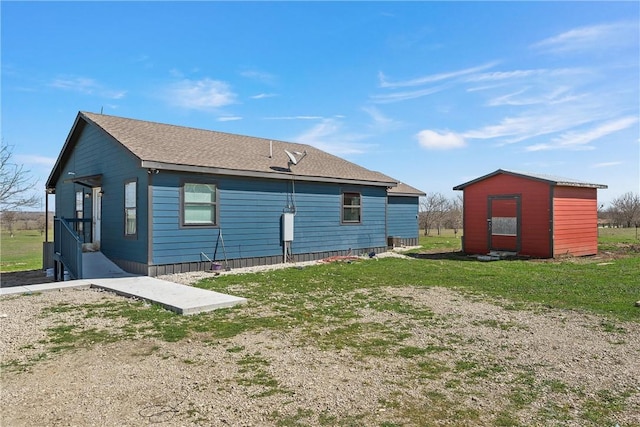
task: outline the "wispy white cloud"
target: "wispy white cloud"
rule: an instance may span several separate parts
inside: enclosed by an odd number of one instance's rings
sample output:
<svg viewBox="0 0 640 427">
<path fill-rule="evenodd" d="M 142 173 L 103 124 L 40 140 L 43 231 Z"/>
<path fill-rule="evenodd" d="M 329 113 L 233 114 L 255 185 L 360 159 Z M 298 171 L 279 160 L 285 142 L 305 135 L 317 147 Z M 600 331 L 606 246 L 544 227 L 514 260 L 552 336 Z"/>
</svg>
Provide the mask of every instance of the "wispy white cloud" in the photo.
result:
<svg viewBox="0 0 640 427">
<path fill-rule="evenodd" d="M 379 109 L 374 106 L 368 106 L 361 109 L 370 116 L 373 121 L 373 127 L 379 130 L 383 131 L 388 130 L 395 127 L 399 125 L 399 122 L 384 115 Z"/>
<path fill-rule="evenodd" d="M 80 76 L 66 76 L 64 77 L 59 77 L 50 82 L 49 86 L 58 89 L 78 92 L 87 95 L 94 95 L 111 99 L 121 99 L 128 93 L 124 90 L 116 90 L 108 88 L 94 79 Z"/>
<path fill-rule="evenodd" d="M 554 36 L 545 39 L 531 45 L 532 48 L 546 52 L 557 54 L 608 49 L 612 49 L 630 45 L 630 43 L 637 43 L 638 33 L 638 22 L 624 21 L 620 22 L 608 23 L 575 28 Z"/>
<path fill-rule="evenodd" d="M 475 73 L 495 66 L 498 62 L 491 62 L 478 66 L 455 71 L 428 75 L 409 80 L 390 82 L 382 72 L 378 73 L 379 81 L 379 86 L 383 88 L 395 88 L 420 86 L 431 83 L 437 82 Z"/>
<path fill-rule="evenodd" d="M 612 162 L 607 162 L 597 163 L 592 165 L 591 168 L 601 168 L 612 167 L 624 164 L 624 162 L 620 161 L 610 161 Z"/>
<path fill-rule="evenodd" d="M 563 68 L 544 68 L 502 71 L 497 71 L 474 74 L 468 76 L 464 78 L 464 82 L 473 82 L 477 83 L 486 82 L 511 81 L 541 77 L 547 79 L 551 77 L 572 76 L 591 73 L 591 70 L 580 67 L 565 67 Z"/>
<path fill-rule="evenodd" d="M 466 147 L 467 144 L 463 136 L 449 131 L 440 132 L 431 130 L 421 130 L 416 136 L 421 147 L 430 150 L 446 150 Z"/>
<path fill-rule="evenodd" d="M 588 144 L 610 134 L 626 129 L 638 122 L 638 117 L 628 116 L 604 122 L 590 129 L 583 131 L 568 131 L 553 139 L 548 143 L 537 144 L 526 147 L 526 151 L 535 151 L 561 149 L 578 150 L 594 149 Z"/>
<path fill-rule="evenodd" d="M 293 140 L 310 145 L 338 156 L 345 156 L 349 155 L 362 154 L 372 149 L 374 145 L 361 142 L 369 135 L 345 132 L 343 128 L 343 124 L 340 120 L 333 118 L 328 118 L 310 128 L 301 134 L 293 138 Z"/>
<path fill-rule="evenodd" d="M 244 119 L 240 116 L 222 116 L 217 118 L 217 121 L 221 122 L 234 121 L 240 120 Z"/>
<path fill-rule="evenodd" d="M 493 61 L 473 67 L 448 72 L 432 74 L 408 80 L 390 81 L 386 75 L 382 72 L 378 72 L 379 88 L 395 90 L 403 88 L 416 88 L 412 90 L 394 91 L 370 96 L 370 100 L 374 103 L 379 104 L 399 102 L 423 97 L 434 94 L 453 87 L 481 72 L 497 65 L 498 61 Z"/>
<path fill-rule="evenodd" d="M 558 146 L 551 143 L 540 143 L 534 144 L 529 146 L 524 149 L 529 152 L 544 151 L 563 149 L 561 148 L 567 149 L 567 147 Z M 573 151 L 585 151 L 594 150 L 595 147 L 587 145 L 581 145 L 579 146 L 575 146 L 570 149 Z"/>
<path fill-rule="evenodd" d="M 297 116 L 282 116 L 266 117 L 263 119 L 268 120 L 321 120 L 326 119 L 322 116 L 303 115 L 299 115 Z"/>
<path fill-rule="evenodd" d="M 523 139 L 541 134 L 542 130 L 539 127 L 540 116 L 535 118 L 527 115 L 518 117 L 507 117 L 501 120 L 498 124 L 485 126 L 477 129 L 467 131 L 463 134 L 466 138 L 479 139 L 491 139 L 518 136 Z M 558 126 L 550 127 L 547 120 L 541 123 L 547 123 L 548 131 L 543 133 L 555 131 Z M 553 116 L 549 116 L 548 119 L 553 119 Z M 561 129 L 565 129 L 564 125 Z"/>
<path fill-rule="evenodd" d="M 246 78 L 259 81 L 263 83 L 272 84 L 275 82 L 276 78 L 273 74 L 266 72 L 255 70 L 247 70 L 241 72 L 240 75 Z"/>
<path fill-rule="evenodd" d="M 517 116 L 503 118 L 498 124 L 485 126 L 480 128 L 467 131 L 461 134 L 466 138 L 473 139 L 502 139 L 502 143 L 514 143 L 526 140 L 538 136 L 550 134 L 567 130 L 579 125 L 591 122 L 595 118 L 589 115 L 590 111 L 584 111 L 570 108 L 549 110 L 545 108 L 538 111 L 531 110 L 524 112 Z"/>
<path fill-rule="evenodd" d="M 529 86 L 518 90 L 515 92 L 499 96 L 489 100 L 487 103 L 488 106 L 500 106 L 504 105 L 517 106 L 522 106 L 538 104 L 543 104 L 550 105 L 567 102 L 574 101 L 582 97 L 578 95 L 572 95 L 568 93 L 571 89 L 570 87 L 562 86 L 554 88 L 549 92 L 544 92 L 532 94 L 528 96 L 520 96 L 536 90 L 536 89 Z"/>
<path fill-rule="evenodd" d="M 403 92 L 398 92 L 386 94 L 379 95 L 375 95 L 371 96 L 371 101 L 375 103 L 391 103 L 414 99 L 422 97 L 436 93 L 444 90 L 452 86 L 448 84 L 444 84 L 442 85 L 436 86 L 418 90 Z"/>
<path fill-rule="evenodd" d="M 500 82 L 502 83 L 489 84 L 485 84 L 478 86 L 473 86 L 466 89 L 466 92 L 475 92 L 488 91 L 501 88 L 506 87 L 510 84 L 507 82 Z"/>
<path fill-rule="evenodd" d="M 274 97 L 278 96 L 278 94 L 272 93 L 259 93 L 261 94 L 254 95 L 249 98 L 256 99 L 262 99 Z"/>
<path fill-rule="evenodd" d="M 236 94 L 233 92 L 228 84 L 222 81 L 205 78 L 200 80 L 193 80 L 185 79 L 170 85 L 167 91 L 169 97 L 169 101 L 175 105 L 184 108 L 198 110 L 207 110 L 219 108 L 236 103 Z"/>
<path fill-rule="evenodd" d="M 474 74 L 465 78 L 465 81 L 470 82 L 478 82 L 495 81 L 519 79 L 540 75 L 547 73 L 549 71 L 545 69 L 529 69 L 525 70 L 498 71 Z"/>
</svg>

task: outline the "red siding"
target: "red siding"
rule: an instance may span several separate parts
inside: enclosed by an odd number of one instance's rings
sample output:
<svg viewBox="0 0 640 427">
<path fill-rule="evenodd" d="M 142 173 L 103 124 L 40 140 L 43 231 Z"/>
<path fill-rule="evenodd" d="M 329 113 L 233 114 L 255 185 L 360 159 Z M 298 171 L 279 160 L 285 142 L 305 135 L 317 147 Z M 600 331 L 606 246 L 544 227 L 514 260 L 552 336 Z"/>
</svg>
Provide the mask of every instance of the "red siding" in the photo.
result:
<svg viewBox="0 0 640 427">
<path fill-rule="evenodd" d="M 504 174 L 499 174 L 469 185 L 464 190 L 464 249 L 466 253 L 480 254 L 488 252 L 488 228 L 487 224 L 488 210 L 488 196 L 521 195 L 521 248 L 519 253 L 537 257 L 551 257 L 550 225 L 551 215 L 550 206 L 551 194 L 550 183 Z"/>
<path fill-rule="evenodd" d="M 593 188 L 559 187 L 555 187 L 554 194 L 554 256 L 569 255 L 580 256 L 597 254 L 597 190 Z"/>
<path fill-rule="evenodd" d="M 498 248 L 503 250 L 512 251 L 517 251 L 517 236 L 492 235 L 492 248 Z"/>
</svg>

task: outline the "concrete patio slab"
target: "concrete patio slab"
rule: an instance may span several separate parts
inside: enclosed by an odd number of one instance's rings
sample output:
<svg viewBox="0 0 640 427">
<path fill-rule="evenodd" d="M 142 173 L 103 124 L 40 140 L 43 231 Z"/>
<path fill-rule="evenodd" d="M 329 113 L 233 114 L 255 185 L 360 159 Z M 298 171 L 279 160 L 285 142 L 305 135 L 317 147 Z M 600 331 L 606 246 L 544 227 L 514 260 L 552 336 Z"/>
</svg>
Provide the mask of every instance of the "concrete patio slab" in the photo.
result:
<svg viewBox="0 0 640 427">
<path fill-rule="evenodd" d="M 0 296 L 19 294 L 27 294 L 52 291 L 74 288 L 91 288 L 91 282 L 84 280 L 73 280 L 75 281 L 55 282 L 29 285 L 6 287 L 0 288 Z"/>
<path fill-rule="evenodd" d="M 62 289 L 77 288 L 97 288 L 107 290 L 123 296 L 137 298 L 161 305 L 167 309 L 183 315 L 190 315 L 234 306 L 238 304 L 246 303 L 247 299 L 202 289 L 145 276 L 98 279 L 75 280 L 6 288 L 0 288 L 0 296 L 51 291 Z"/>
<path fill-rule="evenodd" d="M 190 315 L 222 308 L 226 308 L 245 303 L 247 299 L 175 283 L 146 276 L 135 276 L 137 277 L 100 279 L 90 279 L 92 287 L 102 288 L 124 296 L 138 298 L 159 304 L 168 309 L 182 315 Z"/>
</svg>

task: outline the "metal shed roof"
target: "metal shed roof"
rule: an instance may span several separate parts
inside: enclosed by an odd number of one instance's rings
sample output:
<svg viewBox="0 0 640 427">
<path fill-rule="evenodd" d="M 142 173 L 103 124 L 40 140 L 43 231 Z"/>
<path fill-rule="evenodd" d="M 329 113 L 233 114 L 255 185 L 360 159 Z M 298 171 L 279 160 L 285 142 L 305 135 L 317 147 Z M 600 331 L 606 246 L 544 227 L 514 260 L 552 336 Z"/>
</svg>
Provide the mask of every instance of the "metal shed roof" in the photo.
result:
<svg viewBox="0 0 640 427">
<path fill-rule="evenodd" d="M 609 186 L 602 184 L 591 183 L 581 180 L 551 175 L 534 173 L 500 169 L 498 170 L 462 184 L 453 187 L 453 190 L 463 190 L 468 186 L 497 175 L 502 174 L 514 176 L 546 182 L 552 185 L 561 186 L 566 186 L 581 187 L 601 189 L 605 189 Z"/>
</svg>

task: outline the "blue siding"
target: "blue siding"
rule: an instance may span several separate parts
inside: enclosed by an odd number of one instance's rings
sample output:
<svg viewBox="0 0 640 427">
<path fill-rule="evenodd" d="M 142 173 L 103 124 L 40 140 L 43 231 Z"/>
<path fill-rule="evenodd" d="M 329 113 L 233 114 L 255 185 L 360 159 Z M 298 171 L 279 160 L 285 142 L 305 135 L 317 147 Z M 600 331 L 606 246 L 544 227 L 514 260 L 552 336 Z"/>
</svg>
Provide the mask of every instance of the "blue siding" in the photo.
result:
<svg viewBox="0 0 640 427">
<path fill-rule="evenodd" d="M 387 213 L 388 221 L 388 227 L 387 232 L 389 236 L 404 238 L 419 238 L 418 224 L 419 202 L 419 197 L 397 196 L 389 196 L 388 201 L 388 209 Z"/>
<path fill-rule="evenodd" d="M 355 187 L 343 188 L 338 185 L 298 182 L 295 186 L 296 213 L 292 253 L 297 254 L 351 249 L 356 250 L 386 245 L 385 226 L 386 188 L 377 187 Z M 263 180 L 222 177 L 211 177 L 211 182 L 217 184 L 219 195 L 219 225 L 222 230 L 228 259 L 232 259 L 281 255 L 283 250 L 281 239 L 281 217 L 294 200 L 291 181 Z M 203 228 L 193 229 L 180 227 L 180 186 L 190 175 L 163 172 L 153 177 L 152 196 L 154 213 L 152 237 L 153 265 L 200 261 L 200 251 L 212 257 L 219 232 L 218 228 Z M 358 225 L 341 225 L 341 198 L 342 190 L 362 192 L 362 223 Z M 223 256 L 221 246 L 216 257 L 220 260 Z"/>
<path fill-rule="evenodd" d="M 102 188 L 104 193 L 102 201 L 101 251 L 110 258 L 145 263 L 147 262 L 148 237 L 146 224 L 147 212 L 147 172 L 139 167 L 139 161 L 119 144 L 99 129 L 88 124 L 82 131 L 69 158 L 63 166 L 60 178 L 56 184 L 56 216 L 70 218 L 74 218 L 75 202 L 75 192 L 83 190 L 90 193 L 90 189 L 68 181 L 72 178 L 103 174 Z M 124 238 L 124 182 L 133 179 L 138 179 L 137 206 L 138 234 L 136 239 Z M 86 218 L 90 217 L 92 212 L 92 200 L 85 198 Z"/>
</svg>

